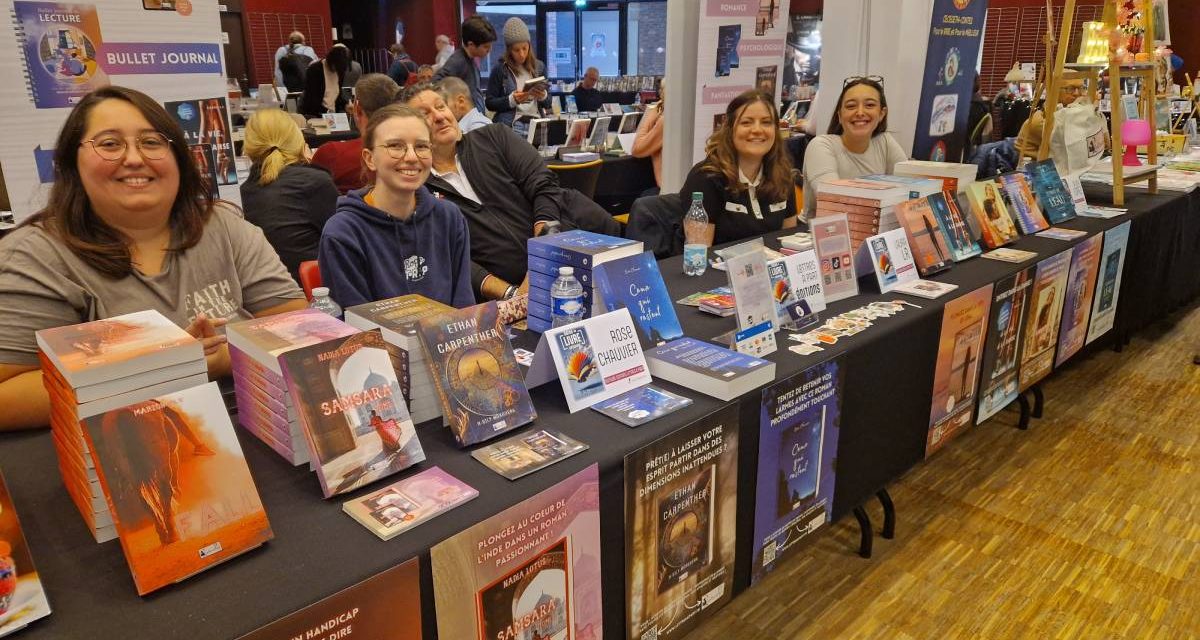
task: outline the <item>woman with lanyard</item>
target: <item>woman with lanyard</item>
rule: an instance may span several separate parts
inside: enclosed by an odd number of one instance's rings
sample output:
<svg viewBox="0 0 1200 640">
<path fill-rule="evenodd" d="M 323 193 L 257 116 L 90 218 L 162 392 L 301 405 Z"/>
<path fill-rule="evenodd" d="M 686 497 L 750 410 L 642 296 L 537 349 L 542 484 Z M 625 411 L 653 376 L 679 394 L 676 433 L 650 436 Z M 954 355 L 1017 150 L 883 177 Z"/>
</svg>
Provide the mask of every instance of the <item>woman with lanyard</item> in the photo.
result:
<svg viewBox="0 0 1200 640">
<path fill-rule="evenodd" d="M 797 222 L 792 165 L 778 134 L 778 114 L 771 96 L 756 89 L 739 94 L 726 108 L 724 120 L 706 143 L 706 158 L 691 169 L 680 192 L 685 208 L 696 191 L 703 194 L 705 209 L 713 229 L 713 245 L 759 236 L 778 229 L 794 227 Z"/>
<path fill-rule="evenodd" d="M 375 183 L 338 199 L 337 211 L 324 228 L 320 242 L 319 263 L 323 284 L 329 288 L 331 297 L 344 308 L 406 294 L 418 294 L 458 308 L 474 305 L 470 276 L 470 244 L 466 220 L 455 204 L 436 197 L 423 186 L 429 176 L 434 159 L 430 131 L 423 115 L 407 106 L 393 103 L 376 111 L 368 121 L 364 134 L 363 160 L 368 170 L 375 174 Z"/>
</svg>

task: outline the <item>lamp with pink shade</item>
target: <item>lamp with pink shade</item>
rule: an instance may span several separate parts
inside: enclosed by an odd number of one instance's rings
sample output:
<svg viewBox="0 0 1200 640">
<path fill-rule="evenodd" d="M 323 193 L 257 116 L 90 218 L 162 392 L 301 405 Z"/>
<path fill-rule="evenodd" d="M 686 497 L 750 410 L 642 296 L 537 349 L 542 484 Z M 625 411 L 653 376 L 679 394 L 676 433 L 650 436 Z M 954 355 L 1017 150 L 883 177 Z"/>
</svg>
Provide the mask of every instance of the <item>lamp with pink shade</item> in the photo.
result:
<svg viewBox="0 0 1200 640">
<path fill-rule="evenodd" d="M 1140 119 L 1131 119 L 1123 122 L 1121 128 L 1122 143 L 1126 146 L 1126 150 L 1122 158 L 1122 166 L 1137 167 L 1144 165 L 1137 156 L 1137 146 L 1148 145 L 1152 142 L 1152 132 L 1148 121 Z"/>
</svg>

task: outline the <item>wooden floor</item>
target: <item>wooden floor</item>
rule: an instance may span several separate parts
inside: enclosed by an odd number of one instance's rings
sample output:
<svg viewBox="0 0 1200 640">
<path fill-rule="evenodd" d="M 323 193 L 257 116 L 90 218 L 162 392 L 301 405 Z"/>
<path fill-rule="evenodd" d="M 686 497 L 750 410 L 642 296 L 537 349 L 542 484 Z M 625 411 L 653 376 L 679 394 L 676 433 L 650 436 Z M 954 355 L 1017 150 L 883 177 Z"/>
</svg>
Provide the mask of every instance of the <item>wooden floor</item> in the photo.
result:
<svg viewBox="0 0 1200 640">
<path fill-rule="evenodd" d="M 1046 381 L 1046 412 L 1026 433 L 1015 429 L 1017 414 L 1012 408 L 971 430 L 889 489 L 899 513 L 896 539 L 875 538 L 874 558 L 868 561 L 857 557 L 858 524 L 849 516 L 759 585 L 742 594 L 686 640 L 778 640 L 796 638 L 997 638 L 1200 638 L 1200 367 L 1191 362 L 1200 349 L 1200 308 L 1195 307 L 1137 335 L 1122 354 L 1108 349 L 1075 360 Z M 882 516 L 877 502 L 870 511 L 877 533 Z"/>
</svg>

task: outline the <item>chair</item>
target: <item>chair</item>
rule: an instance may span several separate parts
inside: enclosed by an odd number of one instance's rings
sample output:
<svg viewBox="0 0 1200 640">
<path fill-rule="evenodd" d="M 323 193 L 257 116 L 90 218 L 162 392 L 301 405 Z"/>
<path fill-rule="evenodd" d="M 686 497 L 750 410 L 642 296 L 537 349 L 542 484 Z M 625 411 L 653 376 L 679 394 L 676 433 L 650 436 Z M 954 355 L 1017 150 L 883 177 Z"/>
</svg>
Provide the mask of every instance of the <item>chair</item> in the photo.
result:
<svg viewBox="0 0 1200 640">
<path fill-rule="evenodd" d="M 682 219 L 684 211 L 682 203 L 677 193 L 667 193 L 662 195 L 641 197 L 634 201 L 629 216 L 629 221 L 625 231 L 625 238 L 642 241 L 645 249 L 653 252 L 656 258 L 660 259 L 682 254 L 683 244 Z"/>
<path fill-rule="evenodd" d="M 318 261 L 315 260 L 303 261 L 299 266 L 298 271 L 300 282 L 307 299 L 311 302 L 313 289 L 322 286 L 322 282 L 321 275 L 319 270 Z"/>
<path fill-rule="evenodd" d="M 560 185 L 565 188 L 572 188 L 580 192 L 589 199 L 594 200 L 597 185 L 603 163 L 603 159 L 597 159 L 589 162 L 565 164 L 551 164 L 547 167 L 554 172 L 558 178 Z"/>
</svg>

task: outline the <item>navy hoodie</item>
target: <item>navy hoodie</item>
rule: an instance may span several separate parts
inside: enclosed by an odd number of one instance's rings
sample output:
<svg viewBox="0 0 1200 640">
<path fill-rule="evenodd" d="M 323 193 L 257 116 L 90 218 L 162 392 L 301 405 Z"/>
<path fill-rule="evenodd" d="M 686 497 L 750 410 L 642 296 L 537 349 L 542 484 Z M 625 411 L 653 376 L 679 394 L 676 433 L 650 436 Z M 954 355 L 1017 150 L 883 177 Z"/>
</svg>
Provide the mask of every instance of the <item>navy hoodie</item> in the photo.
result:
<svg viewBox="0 0 1200 640">
<path fill-rule="evenodd" d="M 466 220 L 455 204 L 432 195 L 423 185 L 416 193 L 416 209 L 408 219 L 403 221 L 367 204 L 363 199 L 369 187 L 338 198 L 336 214 L 325 224 L 320 241 L 318 259 L 323 285 L 329 288 L 331 296 L 342 308 L 408 294 L 417 294 L 460 308 L 475 304 L 471 286 L 470 240 Z"/>
</svg>

